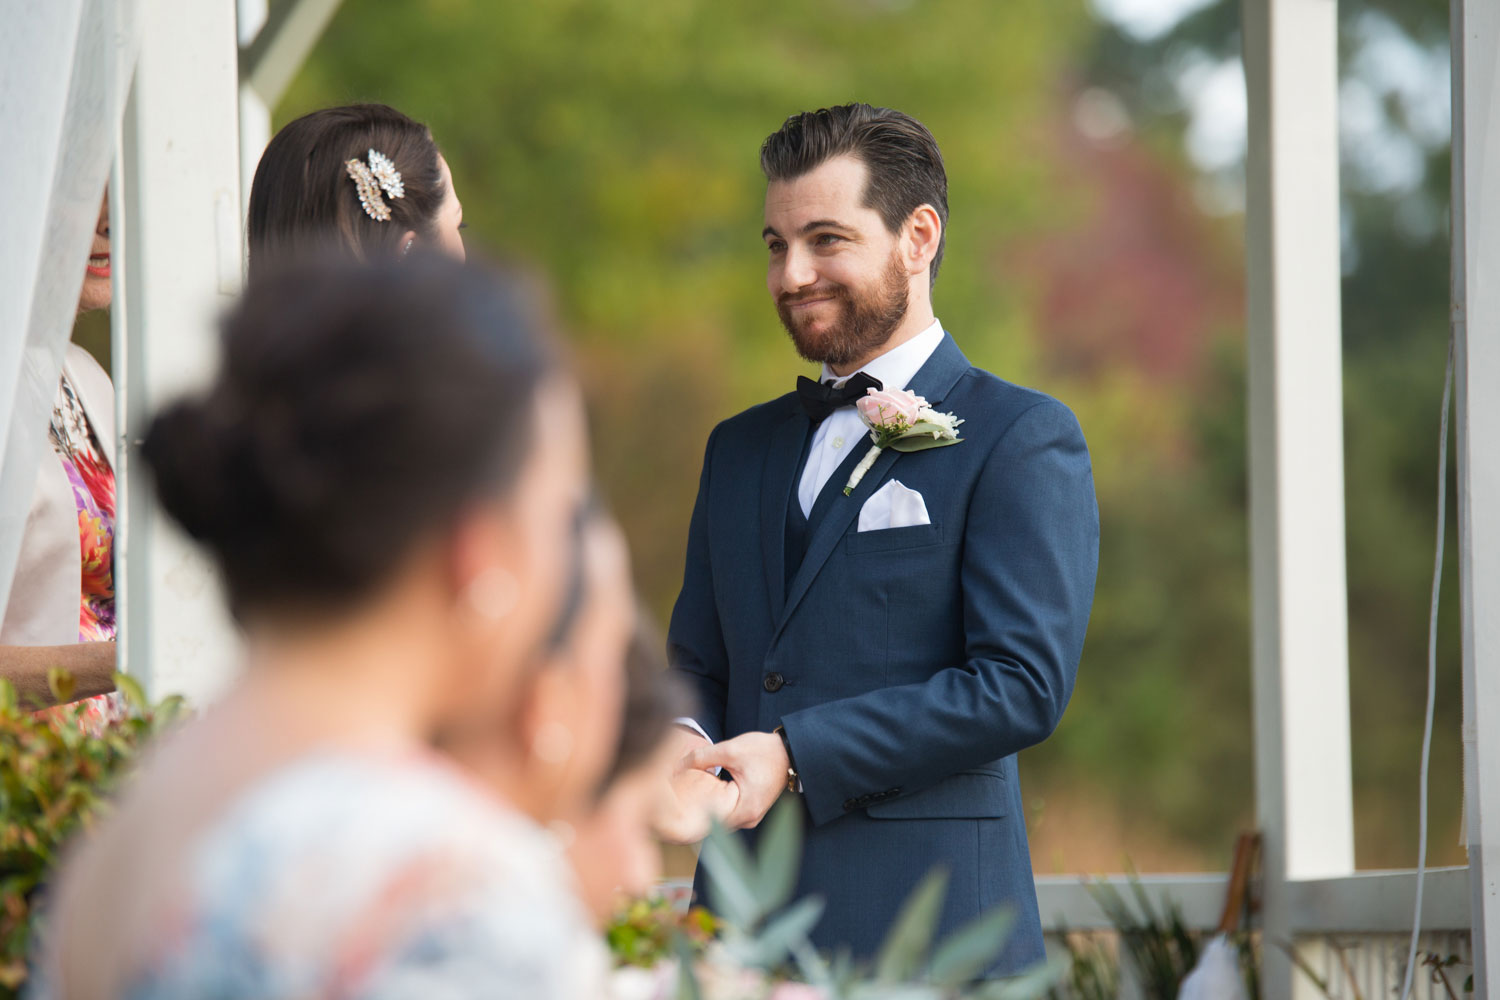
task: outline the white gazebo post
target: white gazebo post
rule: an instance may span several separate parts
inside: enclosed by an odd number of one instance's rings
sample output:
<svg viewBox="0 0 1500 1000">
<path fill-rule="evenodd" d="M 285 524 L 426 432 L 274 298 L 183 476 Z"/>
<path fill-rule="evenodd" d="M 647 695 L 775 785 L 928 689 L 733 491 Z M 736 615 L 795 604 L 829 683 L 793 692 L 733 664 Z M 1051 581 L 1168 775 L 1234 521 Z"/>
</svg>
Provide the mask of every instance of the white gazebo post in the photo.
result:
<svg viewBox="0 0 1500 1000">
<path fill-rule="evenodd" d="M 271 135 L 271 113 L 339 7 L 341 0 L 289 0 L 268 11 L 267 0 L 239 0 L 238 7 L 241 54 L 240 112 L 241 178 L 243 199 L 247 209 L 250 187 L 256 166 Z"/>
<path fill-rule="evenodd" d="M 1296 930 L 1289 882 L 1352 875 L 1354 856 L 1349 709 L 1344 505 L 1337 92 L 1337 13 L 1335 0 L 1246 0 L 1243 12 L 1244 53 L 1248 100 L 1247 228 L 1251 551 L 1257 816 L 1264 838 L 1263 988 L 1269 997 L 1303 996 L 1312 985 L 1296 973 L 1287 952 Z"/>
<path fill-rule="evenodd" d="M 1451 5 L 1453 74 L 1452 189 L 1453 286 L 1459 491 L 1461 604 L 1463 645 L 1465 803 L 1470 885 L 1470 908 L 1476 996 L 1492 996 L 1500 986 L 1500 127 L 1495 118 L 1500 112 L 1500 11 L 1491 0 L 1453 0 Z"/>
<path fill-rule="evenodd" d="M 151 413 L 177 393 L 203 383 L 216 360 L 216 317 L 239 290 L 242 272 L 238 146 L 238 53 L 234 5 L 196 0 L 156 0 L 141 7 L 141 50 L 125 115 L 112 202 L 113 237 L 125 250 L 117 256 L 114 345 L 119 414 L 119 535 L 116 545 L 123 669 L 140 679 L 154 697 L 179 692 L 202 704 L 231 676 L 239 646 L 224 614 L 217 581 L 205 559 L 167 521 L 154 500 L 139 461 L 139 446 Z"/>
</svg>

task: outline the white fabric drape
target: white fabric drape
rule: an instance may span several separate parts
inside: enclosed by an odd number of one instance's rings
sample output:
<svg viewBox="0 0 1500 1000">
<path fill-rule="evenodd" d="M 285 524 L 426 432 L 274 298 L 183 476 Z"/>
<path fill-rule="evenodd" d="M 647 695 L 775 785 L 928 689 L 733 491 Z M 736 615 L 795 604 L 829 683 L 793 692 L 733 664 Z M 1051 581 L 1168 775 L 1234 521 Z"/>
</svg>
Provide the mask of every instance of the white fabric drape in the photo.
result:
<svg viewBox="0 0 1500 1000">
<path fill-rule="evenodd" d="M 45 429 L 56 394 L 64 350 L 70 335 L 102 194 L 105 188 L 138 47 L 136 0 L 50 0 L 4 3 L 5 30 L 0 33 L 0 133 L 6 148 L 0 159 L 0 189 L 5 201 L 6 232 L 0 242 L 0 616 L 4 612 L 40 461 L 47 446 Z"/>
</svg>

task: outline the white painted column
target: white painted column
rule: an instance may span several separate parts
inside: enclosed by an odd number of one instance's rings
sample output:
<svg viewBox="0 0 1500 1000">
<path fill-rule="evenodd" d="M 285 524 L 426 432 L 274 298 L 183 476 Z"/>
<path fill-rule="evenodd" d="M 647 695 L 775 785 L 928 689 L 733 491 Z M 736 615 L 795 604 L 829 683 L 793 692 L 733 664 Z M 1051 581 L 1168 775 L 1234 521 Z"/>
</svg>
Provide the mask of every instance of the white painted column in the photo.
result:
<svg viewBox="0 0 1500 1000">
<path fill-rule="evenodd" d="M 1460 594 L 1463 644 L 1465 797 L 1473 951 L 1475 962 L 1475 996 L 1491 996 L 1500 988 L 1500 120 L 1500 59 L 1500 9 L 1490 0 L 1452 0 L 1453 106 L 1453 177 L 1452 208 L 1454 330 L 1456 339 L 1456 386 L 1460 543 Z"/>
<path fill-rule="evenodd" d="M 1264 991 L 1271 997 L 1305 996 L 1311 984 L 1297 973 L 1279 944 L 1293 938 L 1288 881 L 1345 875 L 1354 872 L 1345 544 L 1339 231 L 1337 25 L 1335 0 L 1246 0 L 1243 10 L 1244 48 L 1248 98 L 1247 227 L 1251 550 L 1257 818 L 1264 835 Z"/>
<path fill-rule="evenodd" d="M 201 703 L 212 697 L 232 675 L 239 644 L 224 614 L 217 581 L 204 557 L 170 524 L 155 503 L 139 461 L 139 445 L 152 412 L 180 392 L 203 383 L 212 370 L 217 351 L 216 318 L 237 293 L 242 276 L 238 141 L 238 52 L 234 4 L 194 0 L 158 0 L 141 6 L 141 51 L 125 116 L 115 186 L 114 239 L 118 245 L 114 337 L 120 423 L 120 533 L 115 544 L 124 669 L 142 681 L 154 697 L 180 692 Z"/>
<path fill-rule="evenodd" d="M 249 198 L 255 170 L 266 145 L 271 137 L 271 110 L 267 102 L 247 79 L 242 78 L 239 87 L 239 146 L 242 219 L 248 211 Z M 267 0 L 238 0 L 237 6 L 238 42 L 242 53 L 251 46 L 267 22 Z"/>
<path fill-rule="evenodd" d="M 266 0 L 237 0 L 238 30 L 240 49 L 240 127 L 242 212 L 247 212 L 254 172 L 266 145 L 272 136 L 271 123 L 272 112 L 338 9 L 341 0 L 287 0 L 271 11 Z"/>
</svg>

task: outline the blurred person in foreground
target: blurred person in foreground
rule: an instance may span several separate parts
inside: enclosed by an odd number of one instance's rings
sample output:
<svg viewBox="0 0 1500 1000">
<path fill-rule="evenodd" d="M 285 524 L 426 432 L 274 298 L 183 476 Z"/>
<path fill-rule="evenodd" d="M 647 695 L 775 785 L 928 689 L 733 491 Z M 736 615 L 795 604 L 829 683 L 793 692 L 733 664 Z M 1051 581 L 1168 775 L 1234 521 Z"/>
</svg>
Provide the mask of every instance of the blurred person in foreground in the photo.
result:
<svg viewBox="0 0 1500 1000">
<path fill-rule="evenodd" d="M 481 726 L 511 713 L 524 675 L 568 645 L 572 634 L 586 492 L 586 446 L 580 392 L 505 281 L 446 261 L 411 259 L 400 264 L 311 264 L 254 282 L 225 322 L 222 363 L 214 384 L 157 416 L 142 449 L 164 507 L 218 562 L 231 611 L 245 629 L 247 664 L 231 693 L 155 748 L 110 814 L 67 861 L 46 904 L 36 996 L 78 998 L 499 996 L 521 998 L 595 997 L 593 941 L 556 844 L 430 747 L 436 734 Z"/>
<path fill-rule="evenodd" d="M 115 525 L 114 398 L 110 377 L 84 348 L 69 343 L 47 432 L 50 448 L 42 459 L 0 631 L 0 676 L 15 686 L 23 705 L 47 705 L 55 700 L 48 683 L 49 670 L 60 667 L 71 676 L 76 704 L 47 710 L 56 720 L 76 724 L 96 733 L 122 713 L 123 703 L 114 690 L 116 620 L 113 554 Z M 109 211 L 107 192 L 100 207 L 78 301 L 78 314 L 109 307 L 112 298 Z"/>
<path fill-rule="evenodd" d="M 654 631 L 640 618 L 632 601 L 624 539 L 612 522 L 595 512 L 584 531 L 586 564 L 573 638 L 562 651 L 523 677 L 512 715 L 496 724 L 443 736 L 439 746 L 500 797 L 547 826 L 568 853 L 577 878 L 577 891 L 598 925 L 607 922 L 623 900 L 649 894 L 660 874 L 660 845 L 653 833 L 654 822 L 673 797 L 668 783 L 674 768 L 674 747 L 667 738 L 675 721 L 691 705 L 682 682 L 667 672 Z"/>
<path fill-rule="evenodd" d="M 937 142 L 921 123 L 899 111 L 852 104 L 794 115 L 762 144 L 768 291 L 800 357 L 821 366 L 820 380 L 800 378 L 795 391 L 722 422 L 709 438 L 688 536 L 685 575 L 667 639 L 675 668 L 695 686 L 701 714 L 675 737 L 684 756 L 678 791 L 687 798 L 736 793 L 727 825 L 753 829 L 782 794 L 796 797 L 808 825 L 797 892 L 827 900 L 812 940 L 821 947 L 870 957 L 886 936 L 902 902 L 930 869 L 950 873 L 939 933 L 945 935 L 988 909 L 1005 904 L 1016 911 L 1015 931 L 991 975 L 1013 974 L 1045 958 L 1015 756 L 1053 732 L 1072 693 L 1093 595 L 1098 546 L 1098 521 L 1089 455 L 1077 420 L 1060 402 L 973 367 L 934 314 L 932 300 L 948 223 L 947 178 Z"/>
<path fill-rule="evenodd" d="M 651 894 L 661 878 L 661 845 L 652 832 L 665 811 L 676 807 L 668 782 L 675 769 L 677 751 L 671 736 L 675 720 L 691 712 L 692 701 L 687 688 L 675 674 L 667 672 L 658 632 L 641 619 L 627 653 L 625 665 L 626 691 L 622 724 L 609 770 L 597 787 L 592 807 L 579 825 L 569 850 L 584 902 L 598 923 L 603 924 L 618 913 L 622 903 Z"/>
<path fill-rule="evenodd" d="M 395 261 L 420 250 L 464 260 L 463 209 L 455 190 L 452 174 L 428 128 L 385 104 L 359 104 L 317 110 L 286 124 L 269 142 L 256 168 L 248 206 L 247 235 L 250 281 L 277 267 L 277 261 L 301 259 L 314 250 L 371 263 Z"/>
</svg>

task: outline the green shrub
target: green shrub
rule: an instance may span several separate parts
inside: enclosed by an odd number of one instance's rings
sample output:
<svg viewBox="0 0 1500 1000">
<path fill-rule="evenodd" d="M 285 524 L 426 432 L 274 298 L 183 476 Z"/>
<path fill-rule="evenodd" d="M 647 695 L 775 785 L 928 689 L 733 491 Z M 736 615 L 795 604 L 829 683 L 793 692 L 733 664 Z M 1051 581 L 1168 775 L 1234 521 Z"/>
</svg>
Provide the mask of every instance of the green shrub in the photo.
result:
<svg viewBox="0 0 1500 1000">
<path fill-rule="evenodd" d="M 131 707 L 128 716 L 95 735 L 74 724 L 69 711 L 39 713 L 21 705 L 14 686 L 0 678 L 0 998 L 16 996 L 27 975 L 26 958 L 33 928 L 34 905 L 65 845 L 77 832 L 89 828 L 101 815 L 108 797 L 151 736 L 184 714 L 184 702 L 175 696 L 151 707 L 138 684 L 128 676 L 116 675 L 116 682 Z M 57 671 L 50 679 L 57 700 L 66 702 L 72 690 L 72 679 Z"/>
</svg>

